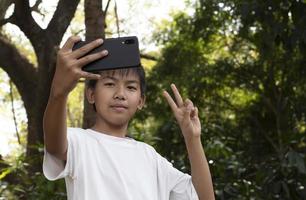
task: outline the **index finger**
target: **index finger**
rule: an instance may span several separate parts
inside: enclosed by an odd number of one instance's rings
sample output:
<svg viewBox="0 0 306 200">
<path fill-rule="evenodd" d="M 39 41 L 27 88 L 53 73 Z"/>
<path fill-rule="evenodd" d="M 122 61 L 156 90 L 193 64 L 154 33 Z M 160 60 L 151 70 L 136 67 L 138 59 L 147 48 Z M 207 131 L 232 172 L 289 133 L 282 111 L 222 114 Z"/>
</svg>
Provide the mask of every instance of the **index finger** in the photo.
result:
<svg viewBox="0 0 306 200">
<path fill-rule="evenodd" d="M 100 38 L 98 39 L 97 39 L 81 47 L 80 48 L 73 51 L 73 57 L 78 58 L 79 58 L 85 55 L 102 44 L 103 42 L 104 41 Z"/>
<path fill-rule="evenodd" d="M 82 39 L 78 36 L 70 36 L 65 43 L 61 49 L 65 51 L 70 51 L 68 50 L 72 51 L 72 49 L 75 43 L 81 40 Z"/>
</svg>

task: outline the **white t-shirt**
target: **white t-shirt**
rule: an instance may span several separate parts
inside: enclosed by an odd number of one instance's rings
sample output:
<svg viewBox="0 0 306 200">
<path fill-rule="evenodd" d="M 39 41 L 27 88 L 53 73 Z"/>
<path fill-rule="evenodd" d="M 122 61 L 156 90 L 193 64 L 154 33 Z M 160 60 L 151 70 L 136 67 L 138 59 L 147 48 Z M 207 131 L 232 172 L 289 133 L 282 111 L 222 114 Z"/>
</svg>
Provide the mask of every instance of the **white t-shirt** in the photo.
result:
<svg viewBox="0 0 306 200">
<path fill-rule="evenodd" d="M 45 150 L 43 165 L 43 172 L 47 179 L 54 180 L 65 178 L 68 200 L 170 200 L 199 200 L 191 180 L 191 176 L 181 172 L 173 167 L 172 164 L 155 151 L 153 147 L 145 143 L 128 138 L 122 138 L 100 133 L 90 129 L 72 128 L 68 128 L 67 134 L 68 142 L 68 148 L 66 164 L 50 154 Z"/>
</svg>

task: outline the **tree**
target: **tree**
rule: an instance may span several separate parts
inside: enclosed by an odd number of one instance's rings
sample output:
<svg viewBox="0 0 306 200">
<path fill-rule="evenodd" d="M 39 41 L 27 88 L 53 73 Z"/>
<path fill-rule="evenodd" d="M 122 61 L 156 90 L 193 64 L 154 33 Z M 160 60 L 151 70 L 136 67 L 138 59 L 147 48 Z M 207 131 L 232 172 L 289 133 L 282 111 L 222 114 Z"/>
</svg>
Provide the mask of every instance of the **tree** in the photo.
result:
<svg viewBox="0 0 306 200">
<path fill-rule="evenodd" d="M 29 8 L 29 1 L 6 1 L 0 4 L 1 16 L 1 25 L 8 23 L 12 23 L 18 26 L 22 30 L 33 46 L 38 62 L 37 67 L 30 63 L 17 49 L 10 41 L 9 36 L 1 34 L 0 39 L 0 54 L 2 58 L 8 58 L 0 60 L 0 66 L 5 70 L 16 86 L 24 103 L 28 119 L 27 157 L 25 160 L 22 155 L 17 160 L 18 164 L 18 168 L 4 166 L 0 172 L 7 173 L 5 181 L 9 182 L 5 190 L 0 189 L 0 197 L 4 191 L 4 196 L 9 198 L 28 199 L 43 199 L 50 198 L 50 194 L 56 198 L 65 198 L 63 180 L 55 182 L 47 182 L 40 172 L 41 170 L 41 163 L 36 161 L 29 161 L 35 158 L 41 158 L 40 154 L 37 155 L 37 144 L 43 144 L 42 118 L 49 95 L 50 88 L 55 68 L 56 54 L 63 36 L 73 17 L 79 1 L 62 1 L 60 0 L 56 10 L 47 28 L 43 29 L 39 27 L 32 17 L 31 12 L 38 11 L 38 7 L 41 1 L 37 1 L 35 5 Z M 102 1 L 96 0 L 87 0 L 85 3 L 85 13 L 86 39 L 91 40 L 100 37 L 104 37 L 104 28 L 105 12 L 102 11 Z M 14 13 L 7 19 L 3 18 L 6 10 L 12 2 L 15 6 Z M 31 166 L 27 167 L 26 163 L 30 163 Z M 0 182 L 2 181 L 2 176 Z"/>
<path fill-rule="evenodd" d="M 185 148 L 177 126 L 171 119 L 170 111 L 160 96 L 161 90 L 166 88 L 172 82 L 176 82 L 185 97 L 190 97 L 199 108 L 203 126 L 203 142 L 207 156 L 210 161 L 217 196 L 221 199 L 248 199 L 252 198 L 263 199 L 305 199 L 306 195 L 305 187 L 306 183 L 305 156 L 305 116 L 306 108 L 304 104 L 306 97 L 303 92 L 306 86 L 305 72 L 305 33 L 304 29 L 306 21 L 305 13 L 306 7 L 305 3 L 298 1 L 269 1 L 265 2 L 257 1 L 248 2 L 235 0 L 224 2 L 209 0 L 195 2 L 195 12 L 192 16 L 182 13 L 176 15 L 173 23 L 167 24 L 163 31 L 157 34 L 160 43 L 164 45 L 161 59 L 150 75 L 147 101 L 151 103 L 146 114 L 154 116 L 156 134 L 157 138 L 154 142 L 158 150 L 182 170 L 189 171 Z"/>
<path fill-rule="evenodd" d="M 55 67 L 56 52 L 58 48 L 63 36 L 73 17 L 78 4 L 79 0 L 66 1 L 60 0 L 53 16 L 46 29 L 42 29 L 35 21 L 31 14 L 36 10 L 41 1 L 37 1 L 33 7 L 29 7 L 29 1 L 15 0 L 17 1 L 5 1 L 7 5 L 14 4 L 14 11 L 12 15 L 4 20 L 2 17 L 0 24 L 2 26 L 7 23 L 11 23 L 17 26 L 25 35 L 30 41 L 33 46 L 37 59 L 37 67 L 30 63 L 17 49 L 10 41 L 8 36 L 1 34 L 0 39 L 0 56 L 7 59 L 1 59 L 0 66 L 9 76 L 17 88 L 24 103 L 28 120 L 27 155 L 32 155 L 36 154 L 37 148 L 33 148 L 39 143 L 43 143 L 42 119 L 44 110 L 49 96 L 50 86 Z M 6 12 L 4 8 L 1 12 Z"/>
</svg>

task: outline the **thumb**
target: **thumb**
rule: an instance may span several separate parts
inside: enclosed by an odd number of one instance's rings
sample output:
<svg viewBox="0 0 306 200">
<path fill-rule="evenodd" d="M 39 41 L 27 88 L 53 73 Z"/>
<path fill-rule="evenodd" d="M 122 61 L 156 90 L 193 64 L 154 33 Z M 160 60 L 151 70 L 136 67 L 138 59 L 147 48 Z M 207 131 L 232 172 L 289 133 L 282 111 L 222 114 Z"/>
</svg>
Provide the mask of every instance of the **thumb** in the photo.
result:
<svg viewBox="0 0 306 200">
<path fill-rule="evenodd" d="M 101 76 L 102 75 L 87 72 L 83 71 L 81 74 L 81 77 L 86 79 L 93 80 L 98 80 Z"/>
</svg>

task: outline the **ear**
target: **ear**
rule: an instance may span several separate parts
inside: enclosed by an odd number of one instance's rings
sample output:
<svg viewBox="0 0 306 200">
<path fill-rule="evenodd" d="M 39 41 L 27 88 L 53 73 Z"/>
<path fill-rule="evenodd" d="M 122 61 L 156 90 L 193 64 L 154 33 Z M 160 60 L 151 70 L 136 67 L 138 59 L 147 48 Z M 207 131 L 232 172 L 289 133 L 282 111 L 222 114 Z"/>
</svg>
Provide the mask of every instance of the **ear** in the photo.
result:
<svg viewBox="0 0 306 200">
<path fill-rule="evenodd" d="M 86 90 L 86 97 L 89 103 L 90 104 L 94 104 L 95 103 L 94 98 L 94 89 L 92 88 L 87 87 Z"/>
<path fill-rule="evenodd" d="M 140 98 L 137 108 L 139 110 L 141 110 L 145 104 L 146 98 L 145 96 L 144 96 Z"/>
</svg>

